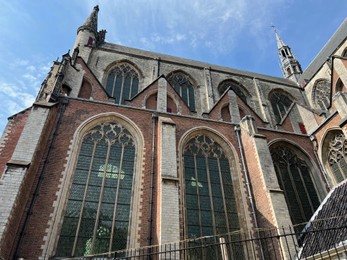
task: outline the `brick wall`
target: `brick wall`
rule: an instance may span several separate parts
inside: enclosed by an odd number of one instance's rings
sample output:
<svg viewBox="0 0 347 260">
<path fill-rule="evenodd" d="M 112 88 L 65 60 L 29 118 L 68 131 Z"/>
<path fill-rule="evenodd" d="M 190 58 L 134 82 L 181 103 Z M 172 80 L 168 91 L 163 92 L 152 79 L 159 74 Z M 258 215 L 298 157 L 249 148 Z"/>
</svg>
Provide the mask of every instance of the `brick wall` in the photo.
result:
<svg viewBox="0 0 347 260">
<path fill-rule="evenodd" d="M 25 124 L 28 116 L 30 113 L 30 109 L 28 109 L 15 115 L 10 118 L 7 125 L 5 129 L 2 137 L 0 141 L 0 179 L 4 171 L 6 164 L 10 159 L 16 146 Z"/>
</svg>

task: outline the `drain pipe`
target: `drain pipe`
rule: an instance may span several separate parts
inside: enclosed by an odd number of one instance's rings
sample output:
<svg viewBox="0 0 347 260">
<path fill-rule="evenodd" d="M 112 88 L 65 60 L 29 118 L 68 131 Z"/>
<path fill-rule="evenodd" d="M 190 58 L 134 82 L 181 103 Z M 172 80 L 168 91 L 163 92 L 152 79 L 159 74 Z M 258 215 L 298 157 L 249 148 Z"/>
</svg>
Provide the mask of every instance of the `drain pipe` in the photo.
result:
<svg viewBox="0 0 347 260">
<path fill-rule="evenodd" d="M 236 125 L 234 128 L 237 137 L 238 145 L 240 152 L 242 165 L 244 173 L 249 201 L 250 201 L 252 214 L 254 221 L 254 223 L 258 237 L 259 237 L 258 224 L 258 222 L 256 216 L 256 212 L 255 207 L 254 198 L 250 184 L 249 177 L 249 173 L 246 164 L 243 145 L 242 145 L 240 133 L 240 125 Z M 264 256 L 263 250 L 261 245 L 259 246 L 261 253 L 261 259 L 265 259 Z"/>
<path fill-rule="evenodd" d="M 152 246 L 152 235 L 153 215 L 153 200 L 154 186 L 153 181 L 154 183 L 154 176 L 155 172 L 154 170 L 155 150 L 155 141 L 156 125 L 158 118 L 158 114 L 156 113 L 152 113 L 152 140 L 151 159 L 151 165 L 150 184 L 150 188 L 149 207 L 149 218 L 148 237 L 148 246 Z"/>
</svg>

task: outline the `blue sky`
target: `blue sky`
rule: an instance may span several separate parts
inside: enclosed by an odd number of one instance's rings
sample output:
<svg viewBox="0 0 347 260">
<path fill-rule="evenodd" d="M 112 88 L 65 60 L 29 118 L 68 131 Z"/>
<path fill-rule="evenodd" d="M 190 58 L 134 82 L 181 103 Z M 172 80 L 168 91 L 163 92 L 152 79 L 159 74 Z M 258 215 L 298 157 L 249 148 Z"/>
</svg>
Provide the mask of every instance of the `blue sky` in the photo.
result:
<svg viewBox="0 0 347 260">
<path fill-rule="evenodd" d="M 278 62 L 275 38 L 270 26 L 275 25 L 284 42 L 290 46 L 304 70 L 346 17 L 347 1 L 343 0 L 184 0 L 104 0 L 100 1 L 88 0 L 0 0 L 0 101 L 0 133 L 2 133 L 9 116 L 31 106 L 52 62 L 72 48 L 76 35 L 76 30 L 86 19 L 95 5 L 99 4 L 99 29 L 107 29 L 106 41 L 123 45 L 172 55 L 269 75 L 282 77 Z"/>
</svg>

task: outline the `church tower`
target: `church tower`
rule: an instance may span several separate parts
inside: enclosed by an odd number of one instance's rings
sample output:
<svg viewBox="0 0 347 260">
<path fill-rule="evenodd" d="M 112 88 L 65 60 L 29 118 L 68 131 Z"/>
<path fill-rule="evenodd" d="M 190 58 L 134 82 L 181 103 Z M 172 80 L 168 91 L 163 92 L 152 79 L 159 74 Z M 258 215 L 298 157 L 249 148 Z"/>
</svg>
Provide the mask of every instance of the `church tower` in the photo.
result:
<svg viewBox="0 0 347 260">
<path fill-rule="evenodd" d="M 296 59 L 289 46 L 284 43 L 278 34 L 275 28 L 274 29 L 274 30 L 276 37 L 278 49 L 279 58 L 280 62 L 280 66 L 284 77 L 298 83 L 300 76 L 302 72 L 301 66 L 298 60 Z"/>
<path fill-rule="evenodd" d="M 83 58 L 85 62 L 87 62 L 92 48 L 97 46 L 101 43 L 104 42 L 106 31 L 102 30 L 98 33 L 98 17 L 99 7 L 95 5 L 92 12 L 83 25 L 77 29 L 77 35 L 75 43 L 73 48 L 74 52 L 78 51 L 78 55 Z"/>
</svg>

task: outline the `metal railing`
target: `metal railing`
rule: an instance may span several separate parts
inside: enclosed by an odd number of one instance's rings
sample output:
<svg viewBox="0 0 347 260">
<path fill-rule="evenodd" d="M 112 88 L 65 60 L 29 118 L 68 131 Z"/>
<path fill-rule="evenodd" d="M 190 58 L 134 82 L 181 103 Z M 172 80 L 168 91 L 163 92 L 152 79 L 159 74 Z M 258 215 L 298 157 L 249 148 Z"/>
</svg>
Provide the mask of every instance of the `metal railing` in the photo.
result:
<svg viewBox="0 0 347 260">
<path fill-rule="evenodd" d="M 103 254 L 71 258 L 68 259 L 99 260 L 109 259 L 130 260 L 143 260 L 180 259 L 184 260 L 219 259 L 223 260 L 230 259 L 259 259 L 263 260 L 268 259 L 329 259 L 347 259 L 347 225 L 317 229 L 323 225 L 311 224 L 301 228 L 300 226 L 284 228 L 266 229 L 248 232 L 235 232 L 217 236 L 211 236 L 185 240 L 173 243 L 158 245 L 147 247 L 110 252 Z M 295 232 L 298 230 L 304 230 L 300 232 Z M 343 220 L 341 224 L 346 224 Z"/>
</svg>

